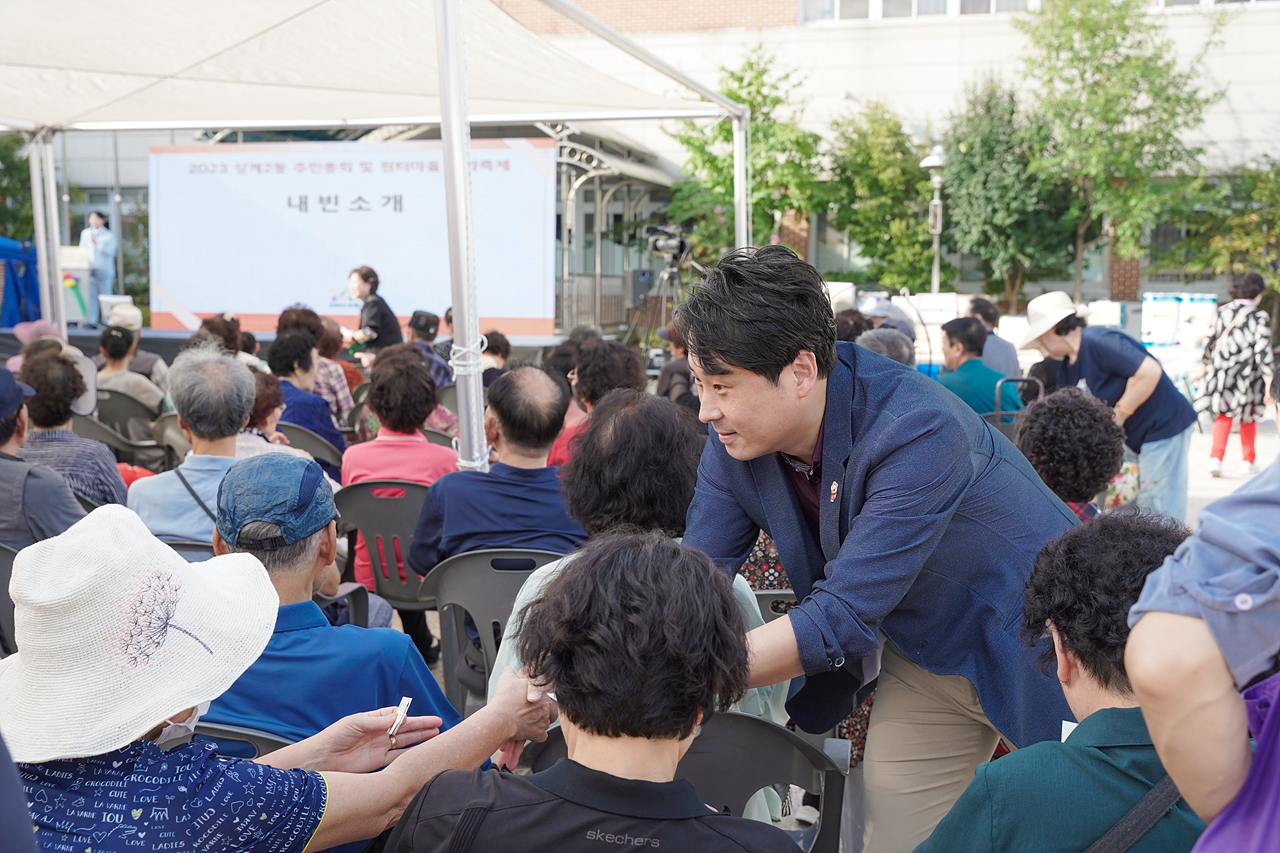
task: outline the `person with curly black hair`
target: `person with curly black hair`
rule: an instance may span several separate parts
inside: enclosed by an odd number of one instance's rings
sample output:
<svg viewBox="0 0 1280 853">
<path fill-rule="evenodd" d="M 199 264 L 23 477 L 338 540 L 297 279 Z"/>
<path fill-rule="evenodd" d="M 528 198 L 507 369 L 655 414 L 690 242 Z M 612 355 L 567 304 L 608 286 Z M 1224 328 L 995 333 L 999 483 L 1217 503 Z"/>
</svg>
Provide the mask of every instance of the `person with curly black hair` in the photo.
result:
<svg viewBox="0 0 1280 853">
<path fill-rule="evenodd" d="M 1093 498 L 1102 492 L 1121 469 L 1124 457 L 1124 433 L 1105 404 L 1078 388 L 1068 387 L 1033 402 L 1017 416 L 1014 443 L 1022 451 L 1046 485 L 1086 524 L 1102 513 Z"/>
<path fill-rule="evenodd" d="M 518 648 L 535 686 L 554 685 L 569 758 L 529 777 L 487 770 L 440 773 L 411 803 L 383 848 L 391 853 L 430 853 L 455 849 L 530 851 L 635 848 L 641 847 L 721 853 L 798 851 L 793 841 L 778 828 L 710 809 L 689 780 L 674 781 L 677 765 L 692 743 L 698 725 L 742 696 L 748 685 L 747 629 L 727 578 L 704 553 L 677 543 L 657 530 L 643 533 L 618 532 L 590 542 L 518 617 Z"/>
<path fill-rule="evenodd" d="M 597 403 L 610 391 L 620 388 L 644 390 L 648 384 L 643 363 L 638 353 L 619 342 L 596 339 L 587 341 L 577 350 L 575 368 L 568 374 L 574 398 L 578 400 L 589 416 Z M 562 432 L 553 446 L 548 457 L 548 465 L 563 466 L 569 462 L 573 452 L 573 446 L 589 424 L 589 417 Z"/>
<path fill-rule="evenodd" d="M 1125 668 L 1129 608 L 1137 602 L 1148 576 L 1176 551 L 1190 533 L 1181 523 L 1161 515 L 1106 515 L 1087 526 L 1070 529 L 1038 552 L 1023 603 L 1023 631 L 1030 642 L 1048 633 L 1054 642 L 1040 658 L 1047 671 L 1056 673 L 1067 702 L 1079 722 L 1061 742 L 1041 742 L 980 766 L 967 789 L 927 842 L 917 847 L 915 853 L 1023 850 L 1086 850 L 1116 826 L 1150 793 L 1155 802 L 1169 789 L 1160 786 L 1167 776 L 1154 747 Z M 1173 788 L 1155 810 L 1162 816 L 1146 831 L 1131 829 L 1132 853 L 1189 851 L 1206 825 Z"/>
</svg>

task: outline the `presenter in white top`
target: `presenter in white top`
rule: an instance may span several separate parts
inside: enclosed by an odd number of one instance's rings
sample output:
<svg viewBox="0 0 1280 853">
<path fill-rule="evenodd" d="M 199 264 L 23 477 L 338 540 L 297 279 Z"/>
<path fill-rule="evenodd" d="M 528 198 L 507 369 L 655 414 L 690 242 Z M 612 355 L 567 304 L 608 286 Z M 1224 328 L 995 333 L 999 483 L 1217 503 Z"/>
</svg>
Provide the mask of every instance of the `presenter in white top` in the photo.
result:
<svg viewBox="0 0 1280 853">
<path fill-rule="evenodd" d="M 103 214 L 96 211 L 89 214 L 89 227 L 81 231 L 80 246 L 87 251 L 90 269 L 90 278 L 85 307 L 87 322 L 95 324 L 99 322 L 100 313 L 98 294 L 113 294 L 116 269 L 115 260 L 118 249 L 118 239 L 107 226 L 107 217 Z"/>
</svg>

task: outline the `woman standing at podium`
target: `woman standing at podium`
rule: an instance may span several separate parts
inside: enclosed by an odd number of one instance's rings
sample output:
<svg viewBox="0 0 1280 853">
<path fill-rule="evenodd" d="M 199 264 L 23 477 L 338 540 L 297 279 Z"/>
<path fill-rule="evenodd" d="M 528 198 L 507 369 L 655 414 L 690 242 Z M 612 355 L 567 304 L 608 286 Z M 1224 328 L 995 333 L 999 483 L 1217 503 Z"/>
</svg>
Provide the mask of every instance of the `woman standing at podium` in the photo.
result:
<svg viewBox="0 0 1280 853">
<path fill-rule="evenodd" d="M 384 300 L 377 293 L 379 281 L 376 271 L 367 266 L 361 266 L 351 271 L 349 278 L 349 290 L 352 296 L 363 303 L 359 318 L 358 328 L 354 332 L 343 329 L 344 345 L 349 346 L 354 343 L 363 344 L 368 355 L 362 354 L 361 362 L 370 361 L 378 350 L 404 342 L 397 317 Z"/>
</svg>

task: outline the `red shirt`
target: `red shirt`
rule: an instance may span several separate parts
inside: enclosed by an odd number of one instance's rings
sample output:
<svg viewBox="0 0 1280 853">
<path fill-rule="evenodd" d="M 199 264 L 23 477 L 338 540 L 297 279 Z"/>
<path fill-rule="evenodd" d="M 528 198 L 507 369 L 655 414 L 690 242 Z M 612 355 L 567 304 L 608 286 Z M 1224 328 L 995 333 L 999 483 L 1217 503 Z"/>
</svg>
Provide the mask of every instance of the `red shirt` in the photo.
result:
<svg viewBox="0 0 1280 853">
<path fill-rule="evenodd" d="M 576 446 L 576 440 L 587 428 L 590 422 L 589 418 L 585 418 L 573 426 L 566 427 L 553 445 L 549 453 L 547 461 L 547 466 L 564 466 L 569 462 L 572 455 L 573 449 L 571 442 Z"/>
<path fill-rule="evenodd" d="M 375 439 L 350 446 L 343 454 L 341 474 L 343 486 L 367 480 L 386 479 L 406 480 L 430 486 L 443 475 L 457 470 L 457 455 L 452 449 L 431 443 L 420 433 L 404 434 L 382 427 Z M 354 569 L 357 582 L 364 584 L 371 592 L 375 589 L 372 565 L 364 538 L 359 536 Z M 395 555 L 398 564 L 403 566 L 403 553 Z M 389 494 L 398 490 L 386 490 Z M 407 551 L 407 542 L 402 549 Z"/>
</svg>

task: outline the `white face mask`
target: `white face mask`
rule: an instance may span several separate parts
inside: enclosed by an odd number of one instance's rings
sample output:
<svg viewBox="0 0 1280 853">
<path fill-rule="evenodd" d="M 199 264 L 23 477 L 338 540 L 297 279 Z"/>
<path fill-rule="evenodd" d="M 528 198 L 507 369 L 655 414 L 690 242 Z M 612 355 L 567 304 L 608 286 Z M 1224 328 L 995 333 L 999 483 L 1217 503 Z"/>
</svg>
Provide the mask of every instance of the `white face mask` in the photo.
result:
<svg viewBox="0 0 1280 853">
<path fill-rule="evenodd" d="M 191 736 L 199 720 L 209 710 L 210 702 L 206 701 L 197 706 L 185 721 L 177 722 L 168 721 L 155 742 L 162 747 L 167 743 Z"/>
</svg>

